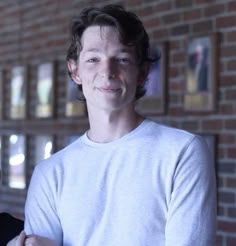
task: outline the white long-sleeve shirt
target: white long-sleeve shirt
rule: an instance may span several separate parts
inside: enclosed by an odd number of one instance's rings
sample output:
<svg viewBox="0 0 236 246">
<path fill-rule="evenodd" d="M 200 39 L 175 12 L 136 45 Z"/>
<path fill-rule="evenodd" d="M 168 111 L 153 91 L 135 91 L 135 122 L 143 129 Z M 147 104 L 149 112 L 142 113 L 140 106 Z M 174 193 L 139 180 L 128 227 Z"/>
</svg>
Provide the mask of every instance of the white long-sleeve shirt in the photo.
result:
<svg viewBox="0 0 236 246">
<path fill-rule="evenodd" d="M 28 193 L 25 212 L 25 229 L 27 233 L 34 233 L 55 240 L 58 245 L 71 246 L 198 246 L 215 246 L 216 200 L 215 175 L 212 161 L 206 144 L 202 138 L 187 132 L 157 124 L 149 120 L 145 120 L 142 124 L 128 134 L 117 140 L 107 143 L 96 143 L 89 140 L 85 134 L 69 146 L 37 165 L 32 177 Z"/>
</svg>

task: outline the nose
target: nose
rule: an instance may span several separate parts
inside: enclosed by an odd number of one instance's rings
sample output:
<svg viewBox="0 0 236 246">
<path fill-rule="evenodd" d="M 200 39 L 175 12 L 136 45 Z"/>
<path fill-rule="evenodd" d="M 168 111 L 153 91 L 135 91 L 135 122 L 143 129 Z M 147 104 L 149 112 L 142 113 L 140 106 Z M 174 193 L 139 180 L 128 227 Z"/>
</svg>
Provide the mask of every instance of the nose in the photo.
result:
<svg viewBox="0 0 236 246">
<path fill-rule="evenodd" d="M 116 69 L 115 62 L 111 59 L 107 59 L 103 61 L 102 64 L 101 68 L 100 73 L 101 76 L 107 79 L 111 79 L 115 78 L 116 74 Z"/>
</svg>

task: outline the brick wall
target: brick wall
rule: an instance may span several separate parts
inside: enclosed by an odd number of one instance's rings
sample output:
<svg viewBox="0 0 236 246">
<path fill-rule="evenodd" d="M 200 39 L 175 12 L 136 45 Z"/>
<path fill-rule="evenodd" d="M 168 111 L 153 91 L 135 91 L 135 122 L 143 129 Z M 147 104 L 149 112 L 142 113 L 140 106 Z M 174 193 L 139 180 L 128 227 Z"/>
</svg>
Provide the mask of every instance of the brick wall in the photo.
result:
<svg viewBox="0 0 236 246">
<path fill-rule="evenodd" d="M 169 45 L 168 88 L 168 109 L 165 115 L 152 117 L 158 121 L 199 133 L 215 134 L 217 138 L 216 155 L 216 165 L 218 185 L 218 222 L 217 245 L 236 245 L 236 115 L 236 105 L 235 100 L 236 94 L 236 0 L 152 0 L 147 1 L 137 0 L 118 1 L 133 11 L 134 11 L 142 18 L 150 36 L 152 42 L 168 41 Z M 36 78 L 35 70 L 38 63 L 53 60 L 57 62 L 57 86 L 56 95 L 57 99 L 56 120 L 49 120 L 48 125 L 52 132 L 57 134 L 53 127 L 55 123 L 65 127 L 68 122 L 63 121 L 65 97 L 65 82 L 66 74 L 65 57 L 67 46 L 69 22 L 72 16 L 88 5 L 110 3 L 116 1 L 40 0 L 1 0 L 0 5 L 0 68 L 6 70 L 6 77 L 9 78 L 9 71 L 12 66 L 21 64 L 28 65 L 30 72 L 30 88 L 33 92 Z M 218 76 L 217 95 L 217 108 L 214 113 L 194 114 L 184 112 L 183 102 L 185 86 L 186 40 L 188 36 L 219 32 L 218 46 L 219 50 L 219 68 L 216 72 Z M 0 209 L 22 214 L 25 195 L 25 191 L 12 190 L 5 186 L 1 188 L 0 201 Z M 29 122 L 12 123 L 7 120 L 2 120 L 0 127 L 1 134 L 16 131 L 30 134 Z M 32 113 L 33 103 L 29 101 L 29 118 Z M 76 125 L 72 119 L 69 123 Z"/>
</svg>

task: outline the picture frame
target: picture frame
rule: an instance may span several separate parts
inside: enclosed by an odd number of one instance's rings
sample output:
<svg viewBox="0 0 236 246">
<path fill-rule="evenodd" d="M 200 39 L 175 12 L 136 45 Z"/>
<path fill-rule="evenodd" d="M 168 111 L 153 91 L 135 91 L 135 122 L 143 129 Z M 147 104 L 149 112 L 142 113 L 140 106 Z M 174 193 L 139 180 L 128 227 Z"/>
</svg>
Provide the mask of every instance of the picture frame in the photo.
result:
<svg viewBox="0 0 236 246">
<path fill-rule="evenodd" d="M 18 134 L 11 134 L 9 137 L 8 153 L 9 157 L 8 166 L 8 186 L 11 188 L 21 189 L 25 189 L 26 187 L 26 174 L 25 176 L 26 171 L 26 167 L 25 163 L 26 159 L 26 138 L 24 135 Z"/>
<path fill-rule="evenodd" d="M 26 67 L 24 66 L 16 66 L 11 69 L 10 92 L 10 107 L 9 118 L 12 119 L 24 119 L 26 115 Z"/>
<path fill-rule="evenodd" d="M 218 51 L 217 47 L 218 37 L 217 32 L 212 34 L 199 36 L 190 37 L 187 42 L 186 67 L 186 82 L 184 100 L 184 110 L 191 112 L 212 112 L 216 110 L 216 90 L 218 75 L 217 76 L 218 66 Z"/>
<path fill-rule="evenodd" d="M 70 117 L 85 116 L 86 114 L 86 103 L 79 100 L 79 94 L 78 90 L 77 85 L 68 75 L 66 81 L 66 100 L 65 111 L 65 115 L 66 117 Z"/>
<path fill-rule="evenodd" d="M 35 113 L 37 118 L 50 118 L 54 116 L 54 96 L 55 70 L 55 66 L 54 62 L 46 62 L 48 63 L 43 63 L 38 66 L 37 73 L 36 97 L 36 111 Z"/>
<path fill-rule="evenodd" d="M 34 137 L 35 143 L 35 149 L 34 160 L 35 164 L 36 164 L 42 160 L 49 158 L 52 154 L 54 149 L 54 141 L 53 136 L 49 135 L 38 135 Z"/>
<path fill-rule="evenodd" d="M 167 50 L 168 50 L 168 42 L 164 42 L 160 43 L 151 45 L 151 57 L 155 59 L 155 58 L 160 57 L 152 63 L 149 73 L 145 82 L 145 86 L 146 92 L 144 96 L 137 101 L 136 110 L 142 114 L 153 115 L 165 114 L 167 107 L 167 94 L 168 78 L 167 74 L 168 58 Z"/>
</svg>

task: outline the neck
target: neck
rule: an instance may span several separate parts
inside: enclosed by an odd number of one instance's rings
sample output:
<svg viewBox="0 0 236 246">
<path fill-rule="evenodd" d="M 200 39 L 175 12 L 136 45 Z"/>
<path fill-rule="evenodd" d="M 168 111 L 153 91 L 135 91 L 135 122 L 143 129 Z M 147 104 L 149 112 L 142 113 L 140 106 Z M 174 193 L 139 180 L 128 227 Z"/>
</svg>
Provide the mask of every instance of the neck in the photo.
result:
<svg viewBox="0 0 236 246">
<path fill-rule="evenodd" d="M 100 111 L 95 114 L 93 114 L 88 108 L 88 113 L 90 125 L 90 128 L 88 132 L 88 136 L 92 141 L 101 143 L 110 142 L 120 138 L 128 133 L 134 129 L 143 121 L 143 117 L 138 114 L 133 110 L 129 110 L 117 112 L 114 112 Z"/>
</svg>

